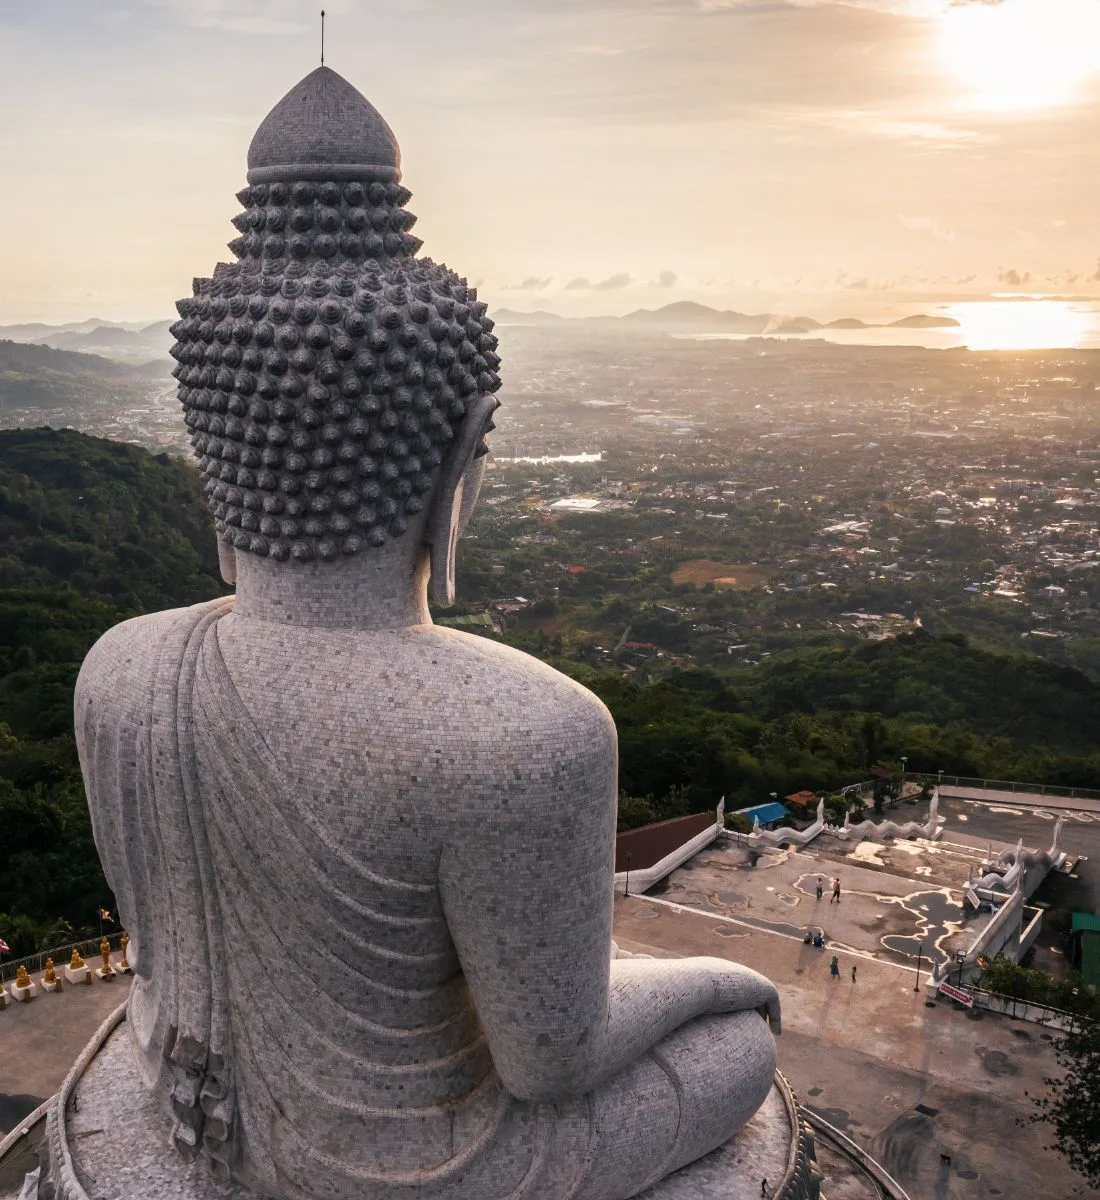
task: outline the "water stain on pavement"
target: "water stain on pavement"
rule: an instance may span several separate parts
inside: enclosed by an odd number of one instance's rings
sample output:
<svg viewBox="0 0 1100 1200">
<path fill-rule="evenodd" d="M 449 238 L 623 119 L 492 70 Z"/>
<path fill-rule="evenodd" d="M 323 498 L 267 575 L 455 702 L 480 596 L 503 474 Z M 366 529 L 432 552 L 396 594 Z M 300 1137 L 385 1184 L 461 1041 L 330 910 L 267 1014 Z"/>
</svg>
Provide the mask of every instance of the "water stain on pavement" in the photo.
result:
<svg viewBox="0 0 1100 1200">
<path fill-rule="evenodd" d="M 981 1060 L 983 1068 L 990 1074 L 996 1077 L 1001 1077 L 1011 1075 L 1018 1075 L 1020 1071 L 1018 1066 L 1001 1051 L 991 1050 L 985 1047 L 976 1047 L 975 1052 Z"/>
<path fill-rule="evenodd" d="M 46 1098 L 27 1094 L 18 1094 L 0 1093 L 0 1137 L 6 1131 L 10 1131 L 22 1120 L 42 1104 Z"/>
<path fill-rule="evenodd" d="M 853 1121 L 848 1110 L 840 1108 L 824 1108 L 816 1106 L 811 1106 L 813 1111 L 823 1119 L 836 1128 L 842 1131 L 846 1131 L 858 1122 Z"/>
</svg>

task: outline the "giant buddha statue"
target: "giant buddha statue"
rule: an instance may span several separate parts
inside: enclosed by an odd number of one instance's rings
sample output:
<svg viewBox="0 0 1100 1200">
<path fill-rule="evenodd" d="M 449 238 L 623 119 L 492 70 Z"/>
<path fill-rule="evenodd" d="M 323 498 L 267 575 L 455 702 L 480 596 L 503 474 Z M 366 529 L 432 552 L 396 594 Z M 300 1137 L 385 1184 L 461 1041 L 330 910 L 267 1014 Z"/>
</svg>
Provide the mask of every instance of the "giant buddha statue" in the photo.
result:
<svg viewBox="0 0 1100 1200">
<path fill-rule="evenodd" d="M 324 66 L 306 77 L 273 108 L 252 140 L 233 261 L 196 280 L 173 329 L 180 401 L 212 508 L 230 598 L 131 620 L 107 632 L 85 660 L 76 694 L 76 731 L 98 847 L 126 927 L 135 977 L 124 1024 L 134 1081 L 157 1099 L 172 1155 L 207 1163 L 235 1192 L 292 1200 L 623 1200 L 726 1142 L 752 1117 L 772 1087 L 779 1013 L 776 988 L 758 973 L 720 958 L 657 960 L 617 955 L 612 940 L 617 734 L 607 710 L 590 692 L 541 662 L 498 643 L 432 624 L 427 601 L 454 602 L 456 544 L 477 500 L 500 382 L 493 325 L 474 289 L 449 269 L 417 255 L 396 139 L 377 111 L 344 79 Z"/>
</svg>

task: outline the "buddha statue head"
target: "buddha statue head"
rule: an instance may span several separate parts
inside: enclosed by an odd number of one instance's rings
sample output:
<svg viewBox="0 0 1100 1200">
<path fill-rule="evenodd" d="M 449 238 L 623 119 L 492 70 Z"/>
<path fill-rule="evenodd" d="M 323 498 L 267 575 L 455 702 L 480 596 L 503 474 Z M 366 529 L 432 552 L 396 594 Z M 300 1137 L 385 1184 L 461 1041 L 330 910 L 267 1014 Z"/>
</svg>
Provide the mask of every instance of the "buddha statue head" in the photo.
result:
<svg viewBox="0 0 1100 1200">
<path fill-rule="evenodd" d="M 192 296 L 177 303 L 180 319 L 172 327 L 179 393 L 222 548 L 223 572 L 232 583 L 238 555 L 297 568 L 377 554 L 397 539 L 427 547 L 434 600 L 453 602 L 455 542 L 476 501 L 500 381 L 493 325 L 474 289 L 448 268 L 416 256 L 421 243 L 408 232 L 416 218 L 405 209 L 412 194 L 400 184 L 400 147 L 380 114 L 341 75 L 321 66 L 292 89 L 261 123 L 248 152 L 248 185 L 237 195 L 244 209 L 233 221 L 240 233 L 229 245 L 237 260 L 194 282 Z"/>
</svg>

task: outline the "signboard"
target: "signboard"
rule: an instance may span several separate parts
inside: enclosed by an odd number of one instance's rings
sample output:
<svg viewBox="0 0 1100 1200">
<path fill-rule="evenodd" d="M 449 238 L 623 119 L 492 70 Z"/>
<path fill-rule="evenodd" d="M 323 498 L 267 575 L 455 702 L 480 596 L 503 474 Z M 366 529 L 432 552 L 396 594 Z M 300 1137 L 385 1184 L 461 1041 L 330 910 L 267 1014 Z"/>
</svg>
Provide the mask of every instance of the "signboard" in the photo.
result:
<svg viewBox="0 0 1100 1200">
<path fill-rule="evenodd" d="M 962 1004 L 968 1008 L 973 1007 L 973 998 L 969 994 L 944 981 L 939 986 L 939 992 L 946 995 Z"/>
<path fill-rule="evenodd" d="M 980 907 L 980 900 L 977 894 L 971 888 L 967 888 L 964 892 L 965 899 L 975 911 L 978 911 Z"/>
</svg>

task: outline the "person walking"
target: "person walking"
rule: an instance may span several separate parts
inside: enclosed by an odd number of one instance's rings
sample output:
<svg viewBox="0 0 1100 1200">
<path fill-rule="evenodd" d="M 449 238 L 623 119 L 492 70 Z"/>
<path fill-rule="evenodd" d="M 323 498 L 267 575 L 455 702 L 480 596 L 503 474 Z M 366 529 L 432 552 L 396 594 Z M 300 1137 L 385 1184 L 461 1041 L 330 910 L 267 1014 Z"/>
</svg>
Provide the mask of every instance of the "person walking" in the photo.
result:
<svg viewBox="0 0 1100 1200">
<path fill-rule="evenodd" d="M 838 904 L 840 903 L 841 889 L 841 885 L 839 877 L 833 878 L 832 894 L 830 903 L 835 902 Z"/>
<path fill-rule="evenodd" d="M 764 1177 L 761 1182 L 760 1196 L 765 1198 L 769 1196 L 769 1191 L 767 1178 Z"/>
<path fill-rule="evenodd" d="M 816 896 L 818 903 L 822 899 L 823 893 L 823 880 L 821 876 L 818 876 L 816 888 Z"/>
<path fill-rule="evenodd" d="M 854 985 L 857 980 L 857 967 L 853 964 L 851 971 L 851 980 Z"/>
<path fill-rule="evenodd" d="M 830 965 L 830 973 L 833 978 L 839 978 L 839 974 L 840 974 L 838 957 L 835 954 L 832 958 Z"/>
</svg>

